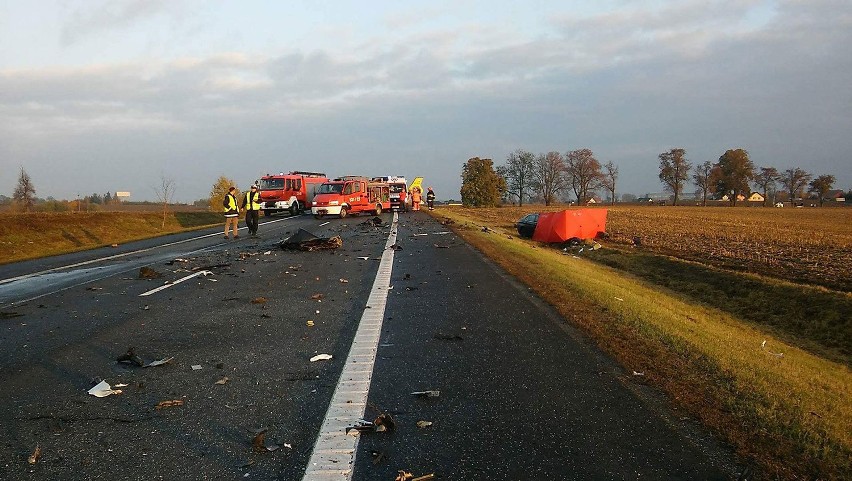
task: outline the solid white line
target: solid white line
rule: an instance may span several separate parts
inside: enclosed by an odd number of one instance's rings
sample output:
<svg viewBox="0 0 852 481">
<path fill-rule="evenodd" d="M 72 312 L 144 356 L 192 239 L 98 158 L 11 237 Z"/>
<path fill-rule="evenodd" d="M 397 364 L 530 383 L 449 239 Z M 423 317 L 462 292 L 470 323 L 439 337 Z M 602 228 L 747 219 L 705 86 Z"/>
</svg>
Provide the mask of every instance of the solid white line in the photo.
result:
<svg viewBox="0 0 852 481">
<path fill-rule="evenodd" d="M 0 280 L 0 285 L 45 274 L 49 273 L 83 266 L 103 261 L 111 260 L 131 255 L 180 244 L 197 240 L 223 234 L 219 232 L 191 238 L 133 251 L 90 260 L 68 265 L 53 268 L 41 271 L 10 278 Z M 266 224 L 289 220 L 292 218 L 287 218 L 264 222 Z M 242 227 L 238 230 L 246 229 L 248 227 Z"/>
<path fill-rule="evenodd" d="M 189 279 L 201 275 L 212 275 L 213 273 L 209 271 L 203 270 L 184 277 L 172 282 L 146 292 L 139 295 L 140 296 L 148 296 L 157 292 L 164 290 Z"/>
<path fill-rule="evenodd" d="M 351 347 L 314 447 L 302 481 L 317 481 L 331 478 L 338 479 L 351 479 L 359 437 L 345 434 L 345 429 L 364 417 L 369 389 L 383 321 L 393 264 L 394 252 L 390 247 L 396 243 L 398 215 L 394 212 L 392 228 L 381 259 L 376 277 Z"/>
<path fill-rule="evenodd" d="M 326 225 L 330 223 L 330 221 L 327 221 L 321 224 L 319 224 L 319 227 Z"/>
</svg>

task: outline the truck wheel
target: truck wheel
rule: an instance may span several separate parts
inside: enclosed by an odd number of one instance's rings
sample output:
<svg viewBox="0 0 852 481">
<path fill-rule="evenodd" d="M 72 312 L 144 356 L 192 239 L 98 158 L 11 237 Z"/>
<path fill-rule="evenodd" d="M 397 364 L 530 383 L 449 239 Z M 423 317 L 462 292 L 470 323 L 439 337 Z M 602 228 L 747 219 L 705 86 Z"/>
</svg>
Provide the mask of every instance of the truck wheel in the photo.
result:
<svg viewBox="0 0 852 481">
<path fill-rule="evenodd" d="M 264 217 L 268 217 L 271 216 L 271 212 L 268 210 L 264 210 L 266 209 L 262 210 L 263 214 Z"/>
<path fill-rule="evenodd" d="M 344 207 L 342 207 L 340 211 L 339 217 L 342 219 L 346 217 L 348 213 L 347 209 Z"/>
<path fill-rule="evenodd" d="M 376 204 L 375 215 L 379 216 L 382 212 L 382 205 L 380 204 Z"/>
<path fill-rule="evenodd" d="M 291 205 L 290 210 L 290 215 L 293 216 L 300 215 L 301 211 L 298 201 L 296 201 Z"/>
</svg>

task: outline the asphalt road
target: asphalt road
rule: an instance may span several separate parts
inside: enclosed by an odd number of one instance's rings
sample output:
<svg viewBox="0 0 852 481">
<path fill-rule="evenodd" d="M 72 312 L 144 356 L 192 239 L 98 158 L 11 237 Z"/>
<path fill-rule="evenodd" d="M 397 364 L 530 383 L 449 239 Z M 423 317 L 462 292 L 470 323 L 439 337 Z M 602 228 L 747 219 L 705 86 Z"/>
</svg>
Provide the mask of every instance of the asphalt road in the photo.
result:
<svg viewBox="0 0 852 481">
<path fill-rule="evenodd" d="M 369 217 L 317 220 L 310 217 L 263 219 L 259 239 L 222 240 L 218 229 L 0 267 L 0 479 L 302 479 L 368 300 L 391 228 L 392 214 L 383 214 L 384 226 L 363 225 Z M 423 212 L 400 215 L 390 283 L 364 418 L 371 420 L 384 411 L 397 423 L 393 431 L 361 433 L 356 445 L 353 480 L 393 480 L 399 470 L 446 479 L 731 479 L 737 470 L 732 453 L 691 421 L 671 412 L 663 398 L 612 362 L 542 302 Z M 301 227 L 323 237 L 341 235 L 343 246 L 331 251 L 299 252 L 279 250 L 277 243 Z M 132 346 L 144 362 L 174 357 L 168 364 L 145 368 L 115 361 Z M 86 392 L 102 379 L 123 392 L 98 399 Z M 163 274 L 159 279 L 139 279 L 139 269 L 145 265 Z M 256 453 L 252 442 L 263 429 L 265 448 Z M 423 398 L 410 393 L 438 389 L 440 396 Z M 42 453 L 34 465 L 27 459 L 38 446 Z M 316 354 L 332 354 L 331 360 L 310 362 Z M 182 405 L 155 408 L 162 401 L 182 401 Z M 203 270 L 211 273 L 173 283 Z"/>
</svg>

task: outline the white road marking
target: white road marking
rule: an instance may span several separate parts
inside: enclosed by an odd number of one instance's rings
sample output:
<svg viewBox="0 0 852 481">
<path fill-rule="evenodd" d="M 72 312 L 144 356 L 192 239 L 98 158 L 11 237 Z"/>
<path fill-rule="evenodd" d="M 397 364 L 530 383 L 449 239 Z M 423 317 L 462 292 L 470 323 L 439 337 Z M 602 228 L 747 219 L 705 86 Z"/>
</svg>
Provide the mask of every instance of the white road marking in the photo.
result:
<svg viewBox="0 0 852 481">
<path fill-rule="evenodd" d="M 187 280 L 195 277 L 201 275 L 210 275 L 214 274 L 210 271 L 203 270 L 184 277 L 170 283 L 148 291 L 143 293 L 139 295 L 140 297 L 144 296 L 148 296 L 157 292 L 164 290 Z"/>
<path fill-rule="evenodd" d="M 319 227 L 326 225 L 330 223 L 330 221 L 327 221 L 321 224 L 319 224 Z"/>
<path fill-rule="evenodd" d="M 10 278 L 0 280 L 0 285 L 45 274 L 79 267 L 104 261 L 116 259 L 161 248 L 180 244 L 219 235 L 220 237 L 222 232 L 219 232 L 173 242 L 133 251 L 104 257 L 58 267 Z M 292 218 L 285 218 L 276 220 L 264 222 L 266 224 L 289 220 Z M 246 229 L 246 227 L 242 227 L 238 230 Z"/>
<path fill-rule="evenodd" d="M 383 321 L 393 264 L 394 250 L 389 247 L 396 243 L 397 233 L 398 214 L 394 212 L 392 228 L 383 253 L 375 280 L 351 347 L 307 466 L 303 481 L 316 481 L 330 479 L 351 479 L 358 439 L 345 433 L 345 428 L 354 424 L 364 416 L 369 389 Z"/>
</svg>

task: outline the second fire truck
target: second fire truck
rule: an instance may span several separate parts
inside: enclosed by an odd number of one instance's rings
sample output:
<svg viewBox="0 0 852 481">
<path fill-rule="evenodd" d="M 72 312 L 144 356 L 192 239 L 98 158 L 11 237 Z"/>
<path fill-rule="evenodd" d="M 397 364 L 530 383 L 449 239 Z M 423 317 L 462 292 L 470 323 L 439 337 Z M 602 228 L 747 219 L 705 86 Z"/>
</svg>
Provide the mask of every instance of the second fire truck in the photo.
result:
<svg viewBox="0 0 852 481">
<path fill-rule="evenodd" d="M 322 183 L 314 197 L 311 210 L 316 219 L 326 215 L 338 215 L 341 219 L 350 214 L 355 214 L 363 212 L 368 212 L 377 215 L 391 208 L 390 195 L 390 187 L 387 182 L 375 181 L 359 176 L 346 176 Z"/>
</svg>

